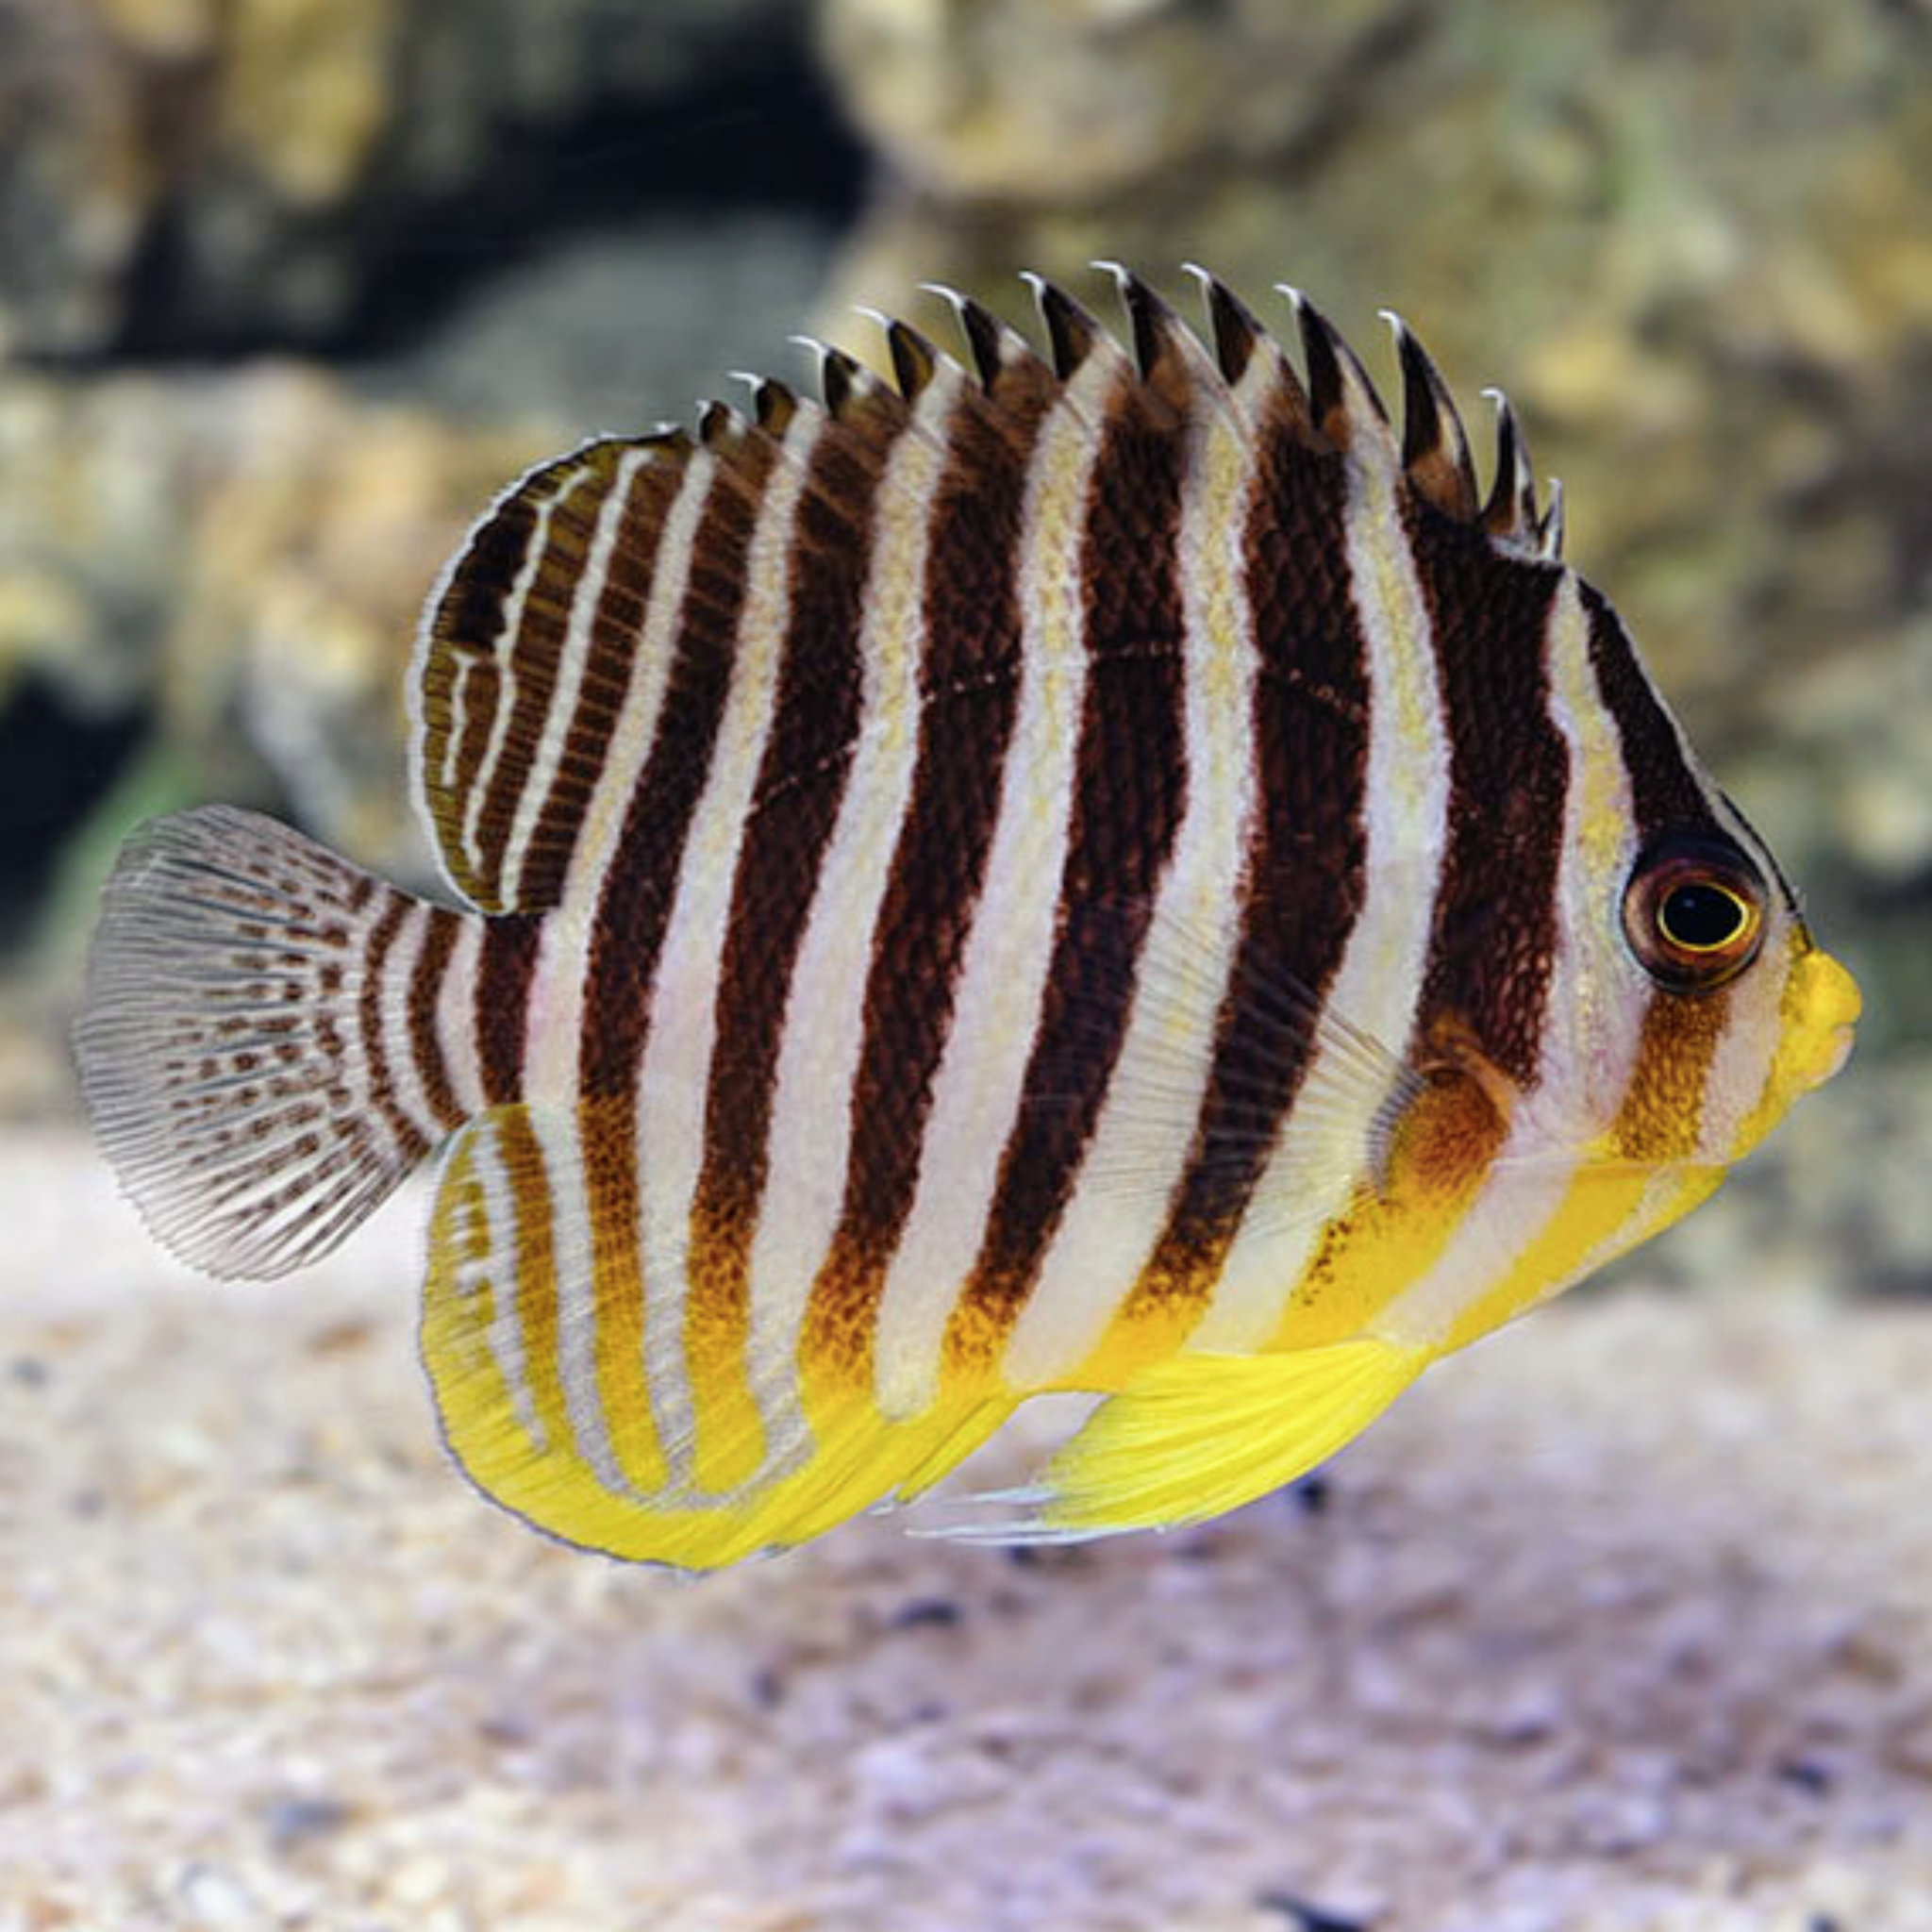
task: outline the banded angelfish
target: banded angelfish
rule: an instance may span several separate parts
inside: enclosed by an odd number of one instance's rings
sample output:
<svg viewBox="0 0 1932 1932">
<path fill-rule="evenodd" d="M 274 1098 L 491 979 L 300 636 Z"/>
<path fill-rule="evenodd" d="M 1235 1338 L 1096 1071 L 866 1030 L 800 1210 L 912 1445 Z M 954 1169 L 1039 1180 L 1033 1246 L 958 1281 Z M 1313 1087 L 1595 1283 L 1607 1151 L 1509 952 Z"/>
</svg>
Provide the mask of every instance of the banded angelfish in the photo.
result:
<svg viewBox="0 0 1932 1932">
<path fill-rule="evenodd" d="M 176 1253 L 218 1274 L 272 1277 L 329 1250 L 424 1159 L 440 1160 L 421 1341 L 450 1449 L 485 1492 L 555 1536 L 625 1557 L 704 1569 L 814 1536 L 874 1502 L 924 1491 L 1039 1391 L 1107 1396 L 993 1531 L 1060 1537 L 1203 1519 L 1290 1480 L 1357 1433 L 1431 1362 L 1552 1294 L 1690 1209 L 1848 1050 L 1857 990 L 1812 941 L 1771 855 L 1698 764 L 1607 601 L 1561 562 L 1558 506 L 1540 508 L 1523 437 L 1501 397 L 1488 495 L 1437 369 L 1399 323 L 1400 432 L 1339 335 L 1296 294 L 1303 374 L 1228 291 L 1208 278 L 1199 338 L 1124 272 L 1126 345 L 1041 282 L 1042 351 L 957 297 L 962 358 L 887 322 L 891 383 L 824 349 L 816 400 L 768 380 L 684 430 L 591 441 L 513 484 L 475 528 L 432 596 L 411 674 L 412 779 L 458 907 L 408 897 L 267 819 L 216 806 L 136 832 L 108 887 L 76 1044 L 97 1133 L 148 1224 Z"/>
</svg>

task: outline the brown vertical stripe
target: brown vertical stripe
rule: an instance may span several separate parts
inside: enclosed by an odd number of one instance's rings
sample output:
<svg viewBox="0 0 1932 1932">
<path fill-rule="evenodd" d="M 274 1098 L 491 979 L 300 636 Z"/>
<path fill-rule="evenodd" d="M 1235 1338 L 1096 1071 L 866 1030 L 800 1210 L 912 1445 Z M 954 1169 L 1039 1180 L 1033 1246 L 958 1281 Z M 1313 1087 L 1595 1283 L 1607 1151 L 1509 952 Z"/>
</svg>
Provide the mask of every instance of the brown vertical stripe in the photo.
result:
<svg viewBox="0 0 1932 1932">
<path fill-rule="evenodd" d="M 517 907 L 532 910 L 558 903 L 582 825 L 637 664 L 638 649 L 665 520 L 685 479 L 687 452 L 667 442 L 657 446 L 633 477 L 592 624 L 590 651 L 555 775 L 533 829 L 517 881 L 507 882 Z"/>
<path fill-rule="evenodd" d="M 482 1088 L 487 1104 L 496 1106 L 515 1100 L 521 1092 L 527 1029 L 528 1001 L 541 931 L 541 920 L 532 916 L 508 914 L 490 919 L 485 925 L 476 978 L 475 1024 Z"/>
<path fill-rule="evenodd" d="M 589 478 L 579 478 L 553 512 L 532 583 L 514 632 L 499 649 L 507 670 L 511 708 L 504 741 L 487 786 L 475 828 L 477 873 L 496 903 L 503 903 L 503 866 L 508 835 L 556 692 L 558 672 L 575 595 L 580 594 L 594 523 L 608 488 L 608 477 L 599 488 Z M 502 587 L 493 625 L 499 628 L 508 617 L 507 602 L 516 579 Z M 461 793 L 462 809 L 470 808 L 470 787 Z"/>
<path fill-rule="evenodd" d="M 1184 632 L 1176 554 L 1187 443 L 1141 384 L 1128 384 L 1118 391 L 1090 484 L 1088 519 L 1081 562 L 1090 669 L 1077 754 L 1070 841 L 1059 889 L 1060 921 L 1017 1121 L 1007 1145 L 983 1244 L 948 1340 L 949 1352 L 977 1355 L 1002 1341 L 1032 1285 L 1091 1137 L 1129 1019 L 1138 961 L 1156 891 L 1181 819 L 1186 787 Z"/>
<path fill-rule="evenodd" d="M 1557 895 L 1569 766 L 1567 745 L 1550 715 L 1543 641 L 1560 572 L 1556 566 L 1506 558 L 1480 528 L 1453 520 L 1419 499 L 1409 499 L 1407 535 L 1427 608 L 1445 705 L 1450 748 L 1448 840 L 1437 896 L 1418 1034 L 1426 1042 L 1431 1027 L 1446 1021 L 1467 1031 L 1489 1058 L 1520 1086 L 1534 1079 L 1557 939 Z"/>
<path fill-rule="evenodd" d="M 438 1002 L 462 916 L 441 908 L 428 908 L 426 928 L 410 983 L 408 1001 L 409 1034 L 416 1070 L 433 1118 L 447 1129 L 460 1124 L 465 1115 L 455 1095 L 437 1025 Z"/>
<path fill-rule="evenodd" d="M 1694 1154 L 1702 1129 L 1709 1071 L 1729 1019 L 1730 988 L 1721 987 L 1692 998 L 1660 989 L 1652 993 L 1645 1010 L 1639 1054 L 1611 1135 L 1620 1156 L 1634 1161 L 1662 1164 Z"/>
<path fill-rule="evenodd" d="M 725 453 L 709 488 L 693 539 L 693 554 L 669 682 L 656 741 L 635 791 L 602 890 L 591 934 L 580 1054 L 580 1086 L 587 1097 L 632 1093 L 641 1060 L 651 985 L 673 904 L 679 859 L 708 771 L 729 689 L 737 626 L 746 589 L 745 564 L 758 508 L 777 450 L 771 441 L 752 431 L 740 449 Z"/>
<path fill-rule="evenodd" d="M 851 1105 L 852 1139 L 841 1223 L 813 1293 L 813 1331 L 857 1371 L 868 1372 L 872 1300 L 914 1198 L 932 1092 L 950 1026 L 957 985 L 997 820 L 1004 767 L 1017 709 L 1021 625 L 1016 573 L 1028 462 L 1041 424 L 1057 392 L 1034 364 L 996 378 L 992 411 L 969 397 L 952 419 L 948 462 L 934 496 L 924 601 L 926 649 L 921 671 L 919 738 L 912 788 L 880 911 L 867 976 L 863 1041 Z"/>
<path fill-rule="evenodd" d="M 849 406 L 814 444 L 791 548 L 791 607 L 774 716 L 741 846 L 720 974 L 717 1038 L 706 1113 L 704 1156 L 694 1208 L 693 1239 L 707 1272 L 701 1294 L 708 1318 L 741 1323 L 751 1232 L 767 1169 L 776 1067 L 791 975 L 848 779 L 862 710 L 859 645 L 874 502 L 891 446 L 908 420 L 903 403 L 883 394 Z"/>
<path fill-rule="evenodd" d="M 1283 419 L 1267 430 L 1257 492 L 1245 537 L 1245 575 L 1260 665 L 1255 721 L 1259 805 L 1251 839 L 1247 892 L 1234 972 L 1222 1011 L 1209 1083 L 1170 1221 L 1123 1316 L 1128 1324 L 1157 1313 L 1180 1321 L 1205 1304 L 1315 1050 L 1315 1016 L 1343 956 L 1365 894 L 1365 805 L 1370 699 L 1366 658 L 1346 569 L 1343 521 L 1347 484 L 1342 458 L 1311 453 L 1296 425 Z"/>
<path fill-rule="evenodd" d="M 358 1013 L 362 1049 L 369 1074 L 372 1097 L 406 1161 L 420 1159 L 432 1143 L 398 1104 L 384 1043 L 383 1027 L 388 958 L 409 904 L 400 893 L 393 893 L 369 933 L 362 963 L 362 978 Z"/>
<path fill-rule="evenodd" d="M 1600 692 L 1615 722 L 1630 783 L 1637 824 L 1645 841 L 1667 828 L 1696 832 L 1720 830 L 1699 783 L 1688 766 L 1674 726 L 1653 690 L 1619 618 L 1603 596 L 1587 584 L 1578 586 L 1590 621 L 1590 658 Z"/>
</svg>

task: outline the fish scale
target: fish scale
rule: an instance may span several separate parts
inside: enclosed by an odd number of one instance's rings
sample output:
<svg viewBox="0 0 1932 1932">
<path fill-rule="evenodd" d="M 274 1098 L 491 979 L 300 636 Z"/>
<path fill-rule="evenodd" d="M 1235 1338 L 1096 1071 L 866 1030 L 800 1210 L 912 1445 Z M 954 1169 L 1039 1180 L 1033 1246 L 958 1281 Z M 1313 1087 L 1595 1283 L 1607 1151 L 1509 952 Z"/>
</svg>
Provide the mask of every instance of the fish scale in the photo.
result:
<svg viewBox="0 0 1932 1932">
<path fill-rule="evenodd" d="M 1541 507 L 1520 425 L 1501 397 L 1487 497 L 1447 385 L 1399 321 L 1400 429 L 1341 335 L 1292 291 L 1303 373 L 1232 291 L 1205 275 L 1202 335 L 1119 269 L 1124 346 L 1062 290 L 1036 279 L 1042 349 L 955 294 L 963 357 L 884 319 L 891 384 L 821 347 L 817 395 L 757 380 L 748 415 L 708 405 L 694 429 L 598 439 L 528 473 L 484 513 L 432 592 L 410 677 L 411 777 L 460 908 L 416 902 L 270 820 L 213 806 L 137 831 L 108 887 L 75 1047 L 102 1145 L 158 1237 L 211 1273 L 272 1276 L 325 1253 L 425 1158 L 440 1162 L 421 1339 L 448 1445 L 483 1491 L 552 1535 L 633 1559 L 710 1570 L 929 1488 L 1033 1394 L 1076 1389 L 1108 1398 L 1032 1482 L 965 1520 L 967 1534 L 1064 1538 L 1199 1519 L 1291 1479 L 1358 1432 L 1437 1358 L 1547 1298 L 1697 1202 L 1849 1048 L 1857 989 L 1813 941 L 1770 854 L 1694 758 L 1610 606 L 1562 561 L 1560 503 Z"/>
</svg>

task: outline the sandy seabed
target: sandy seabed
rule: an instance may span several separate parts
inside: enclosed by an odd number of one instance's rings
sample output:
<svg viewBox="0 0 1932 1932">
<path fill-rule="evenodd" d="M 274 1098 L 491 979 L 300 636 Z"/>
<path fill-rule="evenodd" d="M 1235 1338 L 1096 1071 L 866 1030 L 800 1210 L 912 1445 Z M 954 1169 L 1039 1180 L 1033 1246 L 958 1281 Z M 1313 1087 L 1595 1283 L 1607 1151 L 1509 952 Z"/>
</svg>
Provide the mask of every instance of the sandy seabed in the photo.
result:
<svg viewBox="0 0 1932 1932">
<path fill-rule="evenodd" d="M 311 1275 L 267 1290 L 201 1283 L 155 1253 L 78 1136 L 0 1138 L 0 1928 L 344 1928 L 344 1932 L 1916 1932 L 1932 1915 L 1932 1312 L 1738 1293 L 1706 1301 L 1588 1291 L 1441 1370 L 1335 1464 L 1316 1496 L 1282 1496 L 1206 1529 L 1036 1555 L 934 1543 L 874 1518 L 798 1554 L 695 1585 L 555 1548 L 476 1499 L 440 1449 L 411 1337 L 422 1194 L 411 1195 Z M 1027 1444 L 1006 1441 L 980 1474 L 1015 1474 Z"/>
</svg>

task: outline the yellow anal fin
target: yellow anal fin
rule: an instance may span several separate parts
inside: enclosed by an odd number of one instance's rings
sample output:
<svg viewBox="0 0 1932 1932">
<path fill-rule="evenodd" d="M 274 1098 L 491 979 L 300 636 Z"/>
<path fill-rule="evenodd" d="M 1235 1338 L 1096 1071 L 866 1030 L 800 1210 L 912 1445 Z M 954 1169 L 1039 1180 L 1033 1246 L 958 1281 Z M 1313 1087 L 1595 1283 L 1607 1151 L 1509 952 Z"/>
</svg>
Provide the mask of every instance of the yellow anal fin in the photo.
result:
<svg viewBox="0 0 1932 1932">
<path fill-rule="evenodd" d="M 1431 1355 L 1366 1337 L 1297 1352 L 1254 1356 L 1197 1355 L 1177 1357 L 1141 1372 L 1096 1409 L 1080 1431 L 1053 1457 L 1037 1484 L 984 1500 L 1024 1506 L 1018 1521 L 972 1523 L 943 1532 L 984 1541 L 1067 1541 L 1201 1522 L 1241 1506 L 1291 1482 L 1330 1457 L 1373 1422 L 1423 1372 Z"/>
<path fill-rule="evenodd" d="M 916 1495 L 982 1442 L 1011 1413 L 1012 1398 L 961 1393 L 908 1421 L 891 1422 L 860 1391 L 808 1393 L 813 1378 L 780 1364 L 744 1361 L 734 1324 L 686 1318 L 682 1341 L 648 1333 L 643 1288 L 652 1261 L 635 1248 L 636 1206 L 625 1154 L 598 1118 L 505 1107 L 482 1115 L 458 1134 L 443 1170 L 432 1224 L 421 1342 L 449 1449 L 469 1476 L 491 1498 L 554 1538 L 625 1559 L 706 1571 L 811 1539 L 885 1498 Z"/>
</svg>

